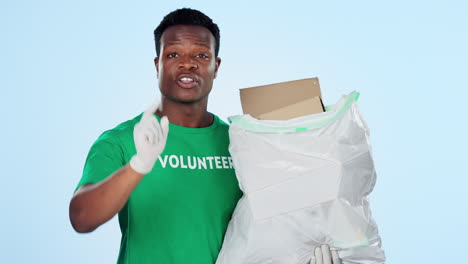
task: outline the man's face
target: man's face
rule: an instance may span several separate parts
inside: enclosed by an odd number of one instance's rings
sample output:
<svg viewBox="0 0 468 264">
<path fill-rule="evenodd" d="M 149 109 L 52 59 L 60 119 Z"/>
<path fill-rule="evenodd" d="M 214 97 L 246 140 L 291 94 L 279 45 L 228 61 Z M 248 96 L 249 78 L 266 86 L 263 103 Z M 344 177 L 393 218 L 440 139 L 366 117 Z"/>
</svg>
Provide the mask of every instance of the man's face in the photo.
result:
<svg viewBox="0 0 468 264">
<path fill-rule="evenodd" d="M 161 36 L 160 57 L 155 59 L 155 63 L 158 74 L 160 92 L 168 99 L 172 101 L 187 103 L 195 102 L 206 99 L 212 88 L 213 81 L 215 77 L 221 61 L 219 58 L 215 58 L 215 41 L 214 37 L 209 30 L 202 26 L 182 25 L 168 27 Z"/>
</svg>

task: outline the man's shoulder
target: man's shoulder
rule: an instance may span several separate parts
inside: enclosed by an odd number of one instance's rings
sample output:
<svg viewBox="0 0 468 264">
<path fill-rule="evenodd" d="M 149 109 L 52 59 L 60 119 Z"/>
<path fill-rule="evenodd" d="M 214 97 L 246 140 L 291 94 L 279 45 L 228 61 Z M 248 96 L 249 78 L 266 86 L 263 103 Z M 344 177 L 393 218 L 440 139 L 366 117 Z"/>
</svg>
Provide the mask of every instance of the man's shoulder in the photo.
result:
<svg viewBox="0 0 468 264">
<path fill-rule="evenodd" d="M 115 127 L 111 129 L 105 131 L 99 136 L 98 140 L 113 141 L 127 141 L 128 137 L 133 138 L 133 130 L 136 123 L 138 123 L 141 118 L 142 114 L 141 112 L 140 114 L 133 118 L 125 121 L 119 124 Z"/>
<path fill-rule="evenodd" d="M 223 120 L 217 115 L 213 113 L 212 112 L 213 117 L 214 115 L 215 121 L 217 124 L 218 128 L 228 130 L 229 128 L 229 124 Z"/>
<path fill-rule="evenodd" d="M 113 131 L 116 133 L 128 133 L 128 131 L 132 132 L 133 134 L 133 129 L 135 125 L 136 124 L 140 121 L 142 114 L 141 112 L 140 114 L 133 118 L 123 122 L 118 125 L 109 131 Z"/>
</svg>

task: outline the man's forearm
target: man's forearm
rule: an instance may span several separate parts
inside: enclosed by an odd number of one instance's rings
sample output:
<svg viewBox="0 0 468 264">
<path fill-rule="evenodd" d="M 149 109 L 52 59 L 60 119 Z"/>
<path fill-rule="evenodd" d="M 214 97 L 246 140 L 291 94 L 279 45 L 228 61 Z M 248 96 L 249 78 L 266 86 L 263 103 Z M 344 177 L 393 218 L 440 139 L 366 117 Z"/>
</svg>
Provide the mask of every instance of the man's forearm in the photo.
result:
<svg viewBox="0 0 468 264">
<path fill-rule="evenodd" d="M 83 185 L 76 191 L 70 203 L 69 212 L 70 220 L 73 227 L 77 232 L 84 233 L 92 231 L 110 219 L 122 209 L 131 194 L 143 177 L 144 175 L 135 171 L 128 165 L 126 165 L 111 175 L 111 176 L 99 183 Z"/>
</svg>

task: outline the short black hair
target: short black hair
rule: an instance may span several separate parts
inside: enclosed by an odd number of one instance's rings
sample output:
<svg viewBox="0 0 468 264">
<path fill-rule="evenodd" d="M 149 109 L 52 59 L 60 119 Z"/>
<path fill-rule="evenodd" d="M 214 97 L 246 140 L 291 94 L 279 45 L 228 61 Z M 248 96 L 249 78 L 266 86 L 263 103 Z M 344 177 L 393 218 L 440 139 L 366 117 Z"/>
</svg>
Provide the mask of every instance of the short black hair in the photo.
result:
<svg viewBox="0 0 468 264">
<path fill-rule="evenodd" d="M 215 56 L 218 57 L 220 42 L 220 32 L 218 26 L 213 22 L 211 18 L 207 16 L 203 13 L 197 10 L 188 8 L 182 8 L 174 11 L 166 15 L 161 22 L 158 27 L 154 30 L 154 34 L 156 51 L 158 58 L 160 55 L 160 40 L 163 33 L 168 27 L 176 25 L 189 25 L 202 26 L 208 29 L 213 35 L 215 39 Z"/>
</svg>

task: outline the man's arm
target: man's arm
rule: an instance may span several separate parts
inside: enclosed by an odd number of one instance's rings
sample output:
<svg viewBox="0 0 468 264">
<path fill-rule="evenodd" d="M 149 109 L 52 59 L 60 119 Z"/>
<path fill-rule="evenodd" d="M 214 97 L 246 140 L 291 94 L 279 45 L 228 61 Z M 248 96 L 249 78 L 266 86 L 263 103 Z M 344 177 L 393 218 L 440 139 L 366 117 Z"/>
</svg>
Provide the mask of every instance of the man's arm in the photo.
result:
<svg viewBox="0 0 468 264">
<path fill-rule="evenodd" d="M 121 210 L 144 175 L 151 171 L 157 159 L 162 152 L 165 146 L 168 133 L 169 125 L 167 117 L 163 117 L 160 124 L 153 114 L 156 110 L 159 104 L 155 104 L 144 112 L 140 121 L 134 128 L 134 138 L 136 153 L 131 159 L 129 163 L 99 183 L 82 185 L 75 193 L 70 201 L 69 212 L 70 220 L 73 227 L 77 232 L 84 233 L 92 231 L 110 219 Z"/>
<path fill-rule="evenodd" d="M 145 175 L 132 169 L 130 165 L 126 165 L 101 182 L 94 184 L 87 184 L 82 186 L 76 191 L 71 200 L 69 210 L 70 221 L 74 229 L 80 233 L 85 233 L 93 231 L 102 224 L 106 222 L 121 210 L 127 201 L 130 195 L 144 176 Z"/>
</svg>

